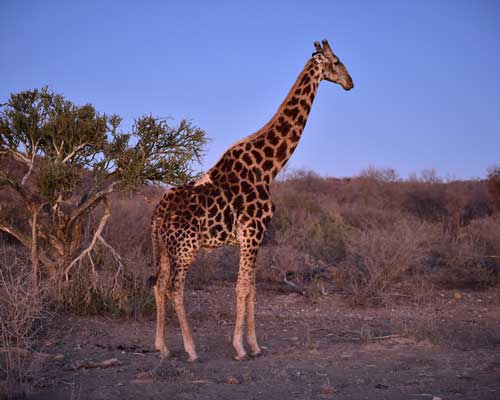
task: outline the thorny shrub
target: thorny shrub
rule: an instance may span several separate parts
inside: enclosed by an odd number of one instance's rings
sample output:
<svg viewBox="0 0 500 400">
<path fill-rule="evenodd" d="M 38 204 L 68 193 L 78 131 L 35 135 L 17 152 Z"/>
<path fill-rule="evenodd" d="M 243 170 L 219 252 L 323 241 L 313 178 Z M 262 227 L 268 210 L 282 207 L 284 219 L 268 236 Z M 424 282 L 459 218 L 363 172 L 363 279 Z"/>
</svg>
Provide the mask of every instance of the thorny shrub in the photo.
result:
<svg viewBox="0 0 500 400">
<path fill-rule="evenodd" d="M 437 281 L 443 286 L 451 288 L 482 288 L 497 284 L 500 280 L 500 221 L 492 216 L 472 221 L 468 226 L 463 228 L 453 237 L 443 235 L 442 239 L 436 242 L 432 249 L 434 272 Z"/>
<path fill-rule="evenodd" d="M 3 386 L 7 395 L 13 397 L 22 395 L 27 390 L 29 379 L 40 366 L 39 360 L 35 359 L 33 347 L 35 340 L 42 330 L 44 325 L 48 318 L 45 290 L 41 288 L 35 290 L 32 286 L 31 273 L 27 255 L 21 250 L 13 246 L 7 248 L 3 245 L 0 249 L 0 393 Z"/>
<path fill-rule="evenodd" d="M 338 284 L 350 295 L 354 304 L 359 305 L 375 305 L 382 304 L 391 296 L 387 289 L 395 284 L 407 279 L 413 274 L 417 274 L 421 272 L 429 250 L 429 237 L 433 235 L 432 228 L 429 224 L 408 220 L 402 220 L 388 228 L 378 228 L 367 230 L 359 230 L 346 238 L 347 252 L 345 259 L 334 274 L 338 280 Z"/>
</svg>

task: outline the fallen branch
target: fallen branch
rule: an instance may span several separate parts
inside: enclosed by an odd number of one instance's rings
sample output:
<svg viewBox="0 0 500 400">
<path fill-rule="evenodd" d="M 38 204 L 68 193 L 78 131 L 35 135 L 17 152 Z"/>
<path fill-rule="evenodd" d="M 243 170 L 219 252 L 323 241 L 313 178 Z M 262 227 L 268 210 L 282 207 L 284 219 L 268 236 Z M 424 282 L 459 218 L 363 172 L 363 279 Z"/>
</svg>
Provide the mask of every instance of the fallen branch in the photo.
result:
<svg viewBox="0 0 500 400">
<path fill-rule="evenodd" d="M 279 267 L 275 264 L 279 264 L 279 260 L 275 257 L 273 261 L 273 264 L 271 264 L 271 269 L 278 271 L 283 277 L 283 282 L 290 287 L 296 292 L 304 296 L 305 295 L 305 291 L 298 286 L 298 285 L 293 282 L 288 280 L 286 276 L 286 273 Z"/>
<path fill-rule="evenodd" d="M 14 353 L 19 354 L 25 356 L 30 356 L 53 360 L 62 360 L 64 357 L 64 355 L 59 353 L 57 354 L 53 354 L 40 352 L 30 351 L 30 350 L 17 347 L 1 347 L 0 349 L 0 353 Z"/>
<path fill-rule="evenodd" d="M 370 340 L 383 340 L 397 338 L 402 338 L 408 336 L 404 334 L 391 334 L 389 335 L 381 336 L 377 336 L 367 339 Z"/>
<path fill-rule="evenodd" d="M 99 362 L 85 361 L 78 361 L 69 366 L 64 369 L 66 370 L 72 370 L 72 371 L 80 369 L 108 368 L 123 365 L 119 360 L 115 358 L 110 358 L 112 359 L 107 359 Z"/>
</svg>

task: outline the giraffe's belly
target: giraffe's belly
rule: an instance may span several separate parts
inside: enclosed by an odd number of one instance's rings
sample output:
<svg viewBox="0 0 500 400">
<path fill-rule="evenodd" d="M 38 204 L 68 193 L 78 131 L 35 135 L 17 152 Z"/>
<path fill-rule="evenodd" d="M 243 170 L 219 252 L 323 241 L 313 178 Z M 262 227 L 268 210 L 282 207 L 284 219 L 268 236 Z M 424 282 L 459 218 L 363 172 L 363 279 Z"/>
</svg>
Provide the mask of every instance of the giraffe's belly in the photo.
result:
<svg viewBox="0 0 500 400">
<path fill-rule="evenodd" d="M 204 248 L 217 248 L 225 246 L 238 246 L 239 242 L 234 238 L 229 238 L 224 241 L 217 238 L 208 238 L 206 239 L 204 238 L 201 243 L 201 247 Z"/>
<path fill-rule="evenodd" d="M 201 235 L 201 247 L 208 248 L 216 248 L 227 245 L 240 245 L 236 238 L 236 235 L 228 231 L 223 228 L 219 228 L 218 225 L 214 225 L 205 230 Z"/>
</svg>

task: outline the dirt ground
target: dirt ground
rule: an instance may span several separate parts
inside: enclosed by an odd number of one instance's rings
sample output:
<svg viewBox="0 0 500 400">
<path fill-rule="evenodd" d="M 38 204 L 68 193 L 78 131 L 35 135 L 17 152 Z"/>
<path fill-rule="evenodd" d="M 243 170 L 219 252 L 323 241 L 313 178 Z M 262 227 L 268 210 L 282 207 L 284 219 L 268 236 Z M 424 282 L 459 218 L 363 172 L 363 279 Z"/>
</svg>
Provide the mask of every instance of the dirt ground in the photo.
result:
<svg viewBox="0 0 500 400">
<path fill-rule="evenodd" d="M 174 317 L 170 315 L 167 325 L 167 344 L 174 355 L 164 360 L 153 349 L 155 320 L 116 320 L 104 318 L 56 317 L 50 325 L 48 338 L 40 346 L 40 351 L 60 355 L 54 360 L 45 362 L 33 383 L 32 399 L 350 399 L 500 399 L 500 293 L 498 289 L 484 292 L 454 292 L 440 291 L 430 294 L 433 298 L 423 304 L 405 304 L 382 308 L 351 308 L 341 295 L 330 295 L 315 299 L 258 288 L 257 331 L 264 355 L 258 358 L 240 362 L 232 360 L 231 334 L 233 329 L 235 296 L 233 286 L 225 285 L 185 293 L 187 307 L 201 363 L 189 363 L 183 350 L 179 327 Z M 108 368 L 94 368 L 98 363 L 110 359 Z"/>
</svg>

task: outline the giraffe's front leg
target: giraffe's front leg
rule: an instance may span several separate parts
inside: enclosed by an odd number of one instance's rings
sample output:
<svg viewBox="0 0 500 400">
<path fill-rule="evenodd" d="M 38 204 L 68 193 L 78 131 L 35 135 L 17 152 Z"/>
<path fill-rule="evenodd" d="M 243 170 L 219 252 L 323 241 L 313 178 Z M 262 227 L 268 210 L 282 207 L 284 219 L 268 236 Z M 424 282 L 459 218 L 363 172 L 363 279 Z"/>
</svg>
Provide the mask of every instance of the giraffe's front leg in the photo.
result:
<svg viewBox="0 0 500 400">
<path fill-rule="evenodd" d="M 255 327 L 255 272 L 249 289 L 249 293 L 247 297 L 247 342 L 250 347 L 252 356 L 256 357 L 262 354 L 262 352 L 257 342 Z"/>
<path fill-rule="evenodd" d="M 233 338 L 233 346 L 236 352 L 235 359 L 239 361 L 243 360 L 248 356 L 243 345 L 243 331 L 245 319 L 246 305 L 246 300 L 248 296 L 249 292 L 249 287 L 248 282 L 244 282 L 241 278 L 242 272 L 240 269 L 236 291 L 236 317 L 234 333 Z"/>
</svg>

